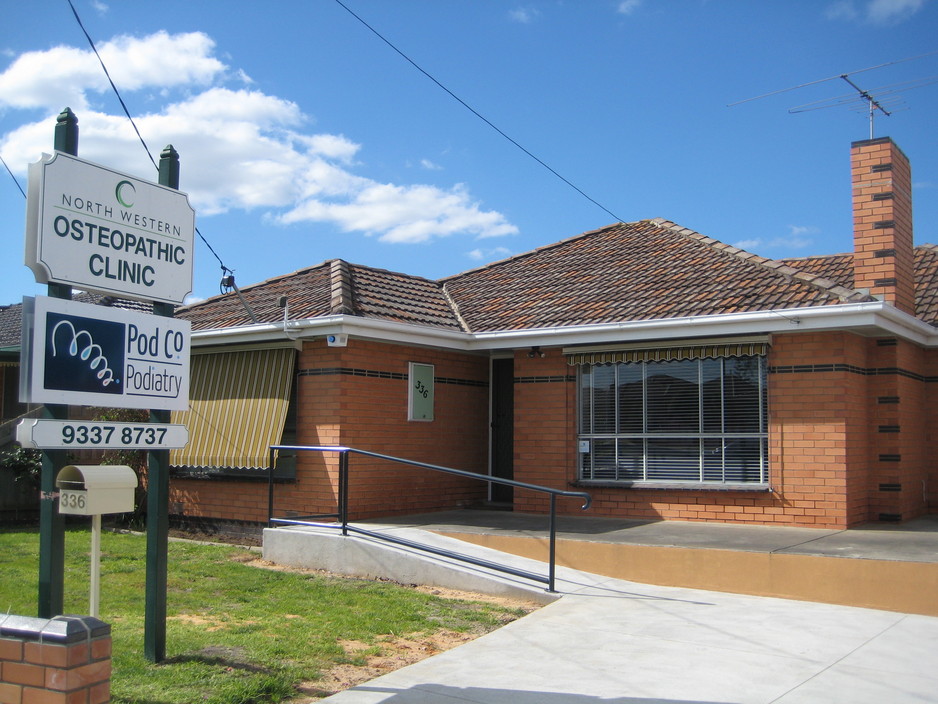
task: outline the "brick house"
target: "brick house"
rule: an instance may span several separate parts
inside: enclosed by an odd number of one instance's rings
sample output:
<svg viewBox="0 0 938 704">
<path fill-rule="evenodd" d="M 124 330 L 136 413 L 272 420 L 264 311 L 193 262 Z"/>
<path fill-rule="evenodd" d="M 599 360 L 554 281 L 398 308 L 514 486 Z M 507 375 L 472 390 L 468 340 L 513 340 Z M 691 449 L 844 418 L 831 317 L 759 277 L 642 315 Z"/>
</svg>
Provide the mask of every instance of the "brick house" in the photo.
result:
<svg viewBox="0 0 938 704">
<path fill-rule="evenodd" d="M 592 515 L 842 528 L 870 521 L 905 521 L 938 507 L 938 470 L 930 462 L 938 432 L 938 246 L 913 246 L 910 171 L 907 158 L 889 138 L 854 142 L 851 151 L 855 247 L 852 253 L 778 261 L 753 255 L 662 219 L 618 223 L 439 281 L 332 260 L 240 290 L 251 315 L 236 295 L 219 296 L 177 311 L 193 323 L 190 410 L 172 420 L 188 424 L 191 440 L 186 449 L 172 452 L 171 512 L 176 518 L 263 523 L 267 518 L 266 470 L 269 444 L 341 445 L 525 482 L 592 493 Z M 495 503 L 526 513 L 546 510 L 546 500 L 528 492 L 409 469 L 355 456 L 351 476 L 351 519 Z M 305 515 L 335 512 L 338 470 L 336 453 L 283 454 L 277 459 L 277 512 Z M 0 309 L 0 392 L 3 420 L 24 412 L 15 395 L 18 361 L 19 305 Z M 579 512 L 579 503 L 559 501 L 560 511 Z"/>
<path fill-rule="evenodd" d="M 269 444 L 340 445 L 558 488 L 587 490 L 594 496 L 593 515 L 843 528 L 869 521 L 904 521 L 938 507 L 938 469 L 930 462 L 938 435 L 938 246 L 913 246 L 909 162 L 890 138 L 854 142 L 851 151 L 855 245 L 854 253 L 778 261 L 761 258 L 664 220 L 619 223 L 438 281 L 333 260 L 240 290 L 258 322 L 253 322 L 236 296 L 219 296 L 178 311 L 193 323 L 192 410 L 173 419 L 188 423 L 192 439 L 187 449 L 172 453 L 171 512 L 179 516 L 261 522 L 267 518 L 266 449 Z M 526 513 L 545 511 L 547 500 L 521 489 L 496 488 L 355 458 L 351 482 L 351 518 L 440 510 L 494 500 Z M 337 488 L 336 454 L 303 453 L 278 459 L 277 511 L 303 515 L 334 512 Z M 429 386 L 430 398 L 414 403 L 413 385 Z M 560 511 L 578 511 L 578 504 L 559 502 Z"/>
</svg>

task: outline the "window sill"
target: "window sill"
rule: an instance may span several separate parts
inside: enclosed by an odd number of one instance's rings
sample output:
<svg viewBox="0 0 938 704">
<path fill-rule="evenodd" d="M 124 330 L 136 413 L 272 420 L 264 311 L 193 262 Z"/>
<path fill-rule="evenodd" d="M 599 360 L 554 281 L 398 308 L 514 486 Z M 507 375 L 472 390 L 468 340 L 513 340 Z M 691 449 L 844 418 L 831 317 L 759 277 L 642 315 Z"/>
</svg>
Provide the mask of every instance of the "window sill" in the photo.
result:
<svg viewBox="0 0 938 704">
<path fill-rule="evenodd" d="M 592 488 L 604 488 L 638 490 L 701 491 L 732 492 L 750 492 L 765 493 L 771 491 L 771 485 L 759 483 L 747 484 L 721 484 L 702 482 L 661 482 L 645 481 L 641 482 L 619 481 L 589 480 L 579 480 L 571 483 L 573 487 Z"/>
</svg>

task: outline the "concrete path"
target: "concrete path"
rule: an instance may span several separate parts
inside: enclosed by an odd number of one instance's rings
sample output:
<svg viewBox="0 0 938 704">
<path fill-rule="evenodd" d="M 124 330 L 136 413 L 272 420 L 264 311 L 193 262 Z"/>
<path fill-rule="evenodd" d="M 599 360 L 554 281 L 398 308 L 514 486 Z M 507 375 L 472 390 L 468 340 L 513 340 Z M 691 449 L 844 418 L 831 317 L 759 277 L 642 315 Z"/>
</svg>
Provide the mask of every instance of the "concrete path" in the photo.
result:
<svg viewBox="0 0 938 704">
<path fill-rule="evenodd" d="M 938 618 L 827 604 L 635 583 L 559 568 L 557 588 L 562 597 L 526 617 L 467 644 L 322 700 L 338 704 L 495 704 L 617 704 L 714 703 L 793 704 L 797 703 L 892 704 L 938 701 Z M 832 531 L 826 548 L 814 544 L 811 549 L 842 551 L 845 538 Z M 392 530 L 421 531 L 412 523 Z M 528 568 L 529 560 L 503 555 Z M 400 564 L 402 555 L 396 553 L 387 563 Z M 427 535 L 429 540 L 447 540 Z"/>
<path fill-rule="evenodd" d="M 469 643 L 323 700 L 331 703 L 384 704 L 465 703 L 555 704 L 722 703 L 789 704 L 812 702 L 862 704 L 938 702 L 938 618 L 840 606 L 676 588 L 658 587 L 567 572 L 561 577 L 562 598 L 520 620 Z"/>
</svg>

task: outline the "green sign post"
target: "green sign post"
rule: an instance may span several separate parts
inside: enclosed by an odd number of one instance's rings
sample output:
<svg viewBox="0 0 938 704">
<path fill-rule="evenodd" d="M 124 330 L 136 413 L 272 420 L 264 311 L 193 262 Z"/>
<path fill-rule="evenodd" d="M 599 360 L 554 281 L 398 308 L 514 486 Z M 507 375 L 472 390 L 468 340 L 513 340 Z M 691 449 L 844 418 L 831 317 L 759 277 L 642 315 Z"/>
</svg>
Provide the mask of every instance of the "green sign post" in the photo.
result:
<svg viewBox="0 0 938 704">
<path fill-rule="evenodd" d="M 146 590 L 144 645 L 144 655 L 151 663 L 165 660 L 168 554 L 169 450 L 159 450 L 148 453 Z M 159 165 L 159 184 L 175 189 L 179 188 L 179 155 L 170 144 L 161 153 Z M 170 423 L 170 412 L 164 410 L 150 410 L 150 423 Z M 153 315 L 173 317 L 173 306 L 166 303 L 153 303 Z"/>
<path fill-rule="evenodd" d="M 150 450 L 148 457 L 147 525 L 144 654 L 149 661 L 158 662 L 165 660 L 168 542 L 169 449 Z M 64 598 L 64 519 L 57 506 L 56 480 L 59 472 L 66 464 L 66 449 L 43 449 L 42 456 L 40 511 L 40 535 L 38 615 L 44 619 L 62 614 Z M 152 297 L 154 316 L 174 318 L 174 301 L 181 302 L 186 292 L 191 291 L 191 250 L 174 241 L 175 262 L 186 276 L 176 281 L 174 272 L 169 275 L 168 293 Z M 54 149 L 77 158 L 78 120 L 67 107 L 59 116 L 56 126 Z M 170 144 L 162 151 L 159 166 L 159 186 L 178 191 L 179 181 L 179 155 Z M 72 287 L 63 282 L 71 279 L 50 275 L 37 281 L 48 281 L 48 297 L 71 300 Z M 48 402 L 44 410 L 44 420 L 68 421 L 68 406 Z M 169 424 L 171 404 L 168 400 L 163 406 L 150 410 L 150 423 Z M 170 219 L 182 213 L 179 219 L 185 237 L 185 222 L 191 219 L 191 227 L 194 232 L 194 214 L 186 198 L 181 198 L 188 210 L 177 208 L 170 211 Z M 118 184 L 115 196 L 121 207 L 128 210 L 135 204 L 122 200 L 122 184 L 134 185 L 129 179 Z M 44 229 L 37 227 L 33 234 L 28 218 L 27 232 L 42 245 Z M 136 195 L 146 201 L 144 194 L 139 180 Z M 188 339 L 183 348 L 188 356 Z M 135 290 L 129 297 L 140 297 Z M 117 407 L 140 407 L 125 404 Z M 178 236 L 179 241 L 190 241 Z M 88 163 L 96 170 L 101 168 Z"/>
<path fill-rule="evenodd" d="M 41 453 L 40 535 L 38 617 L 43 618 L 52 618 L 62 613 L 64 605 L 64 517 L 57 510 L 56 493 L 56 479 L 58 471 L 66 465 L 66 450 L 46 450 Z M 54 134 L 54 149 L 77 157 L 78 148 L 78 118 L 66 107 L 58 116 Z M 48 404 L 43 407 L 43 419 L 64 420 L 68 418 L 68 406 Z M 71 286 L 49 282 L 47 289 L 49 297 L 71 300 Z"/>
</svg>

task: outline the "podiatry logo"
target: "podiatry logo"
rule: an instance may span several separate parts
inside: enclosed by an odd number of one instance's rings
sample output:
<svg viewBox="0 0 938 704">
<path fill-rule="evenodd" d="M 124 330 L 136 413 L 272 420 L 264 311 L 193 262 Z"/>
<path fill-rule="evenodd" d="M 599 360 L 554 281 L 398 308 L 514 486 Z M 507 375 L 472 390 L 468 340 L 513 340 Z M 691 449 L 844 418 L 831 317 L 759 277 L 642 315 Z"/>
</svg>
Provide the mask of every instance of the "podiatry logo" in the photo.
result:
<svg viewBox="0 0 938 704">
<path fill-rule="evenodd" d="M 124 348 L 125 326 L 121 323 L 51 312 L 47 316 L 45 350 L 45 387 L 49 389 L 112 394 L 124 394 L 121 387 L 124 365 Z"/>
</svg>

